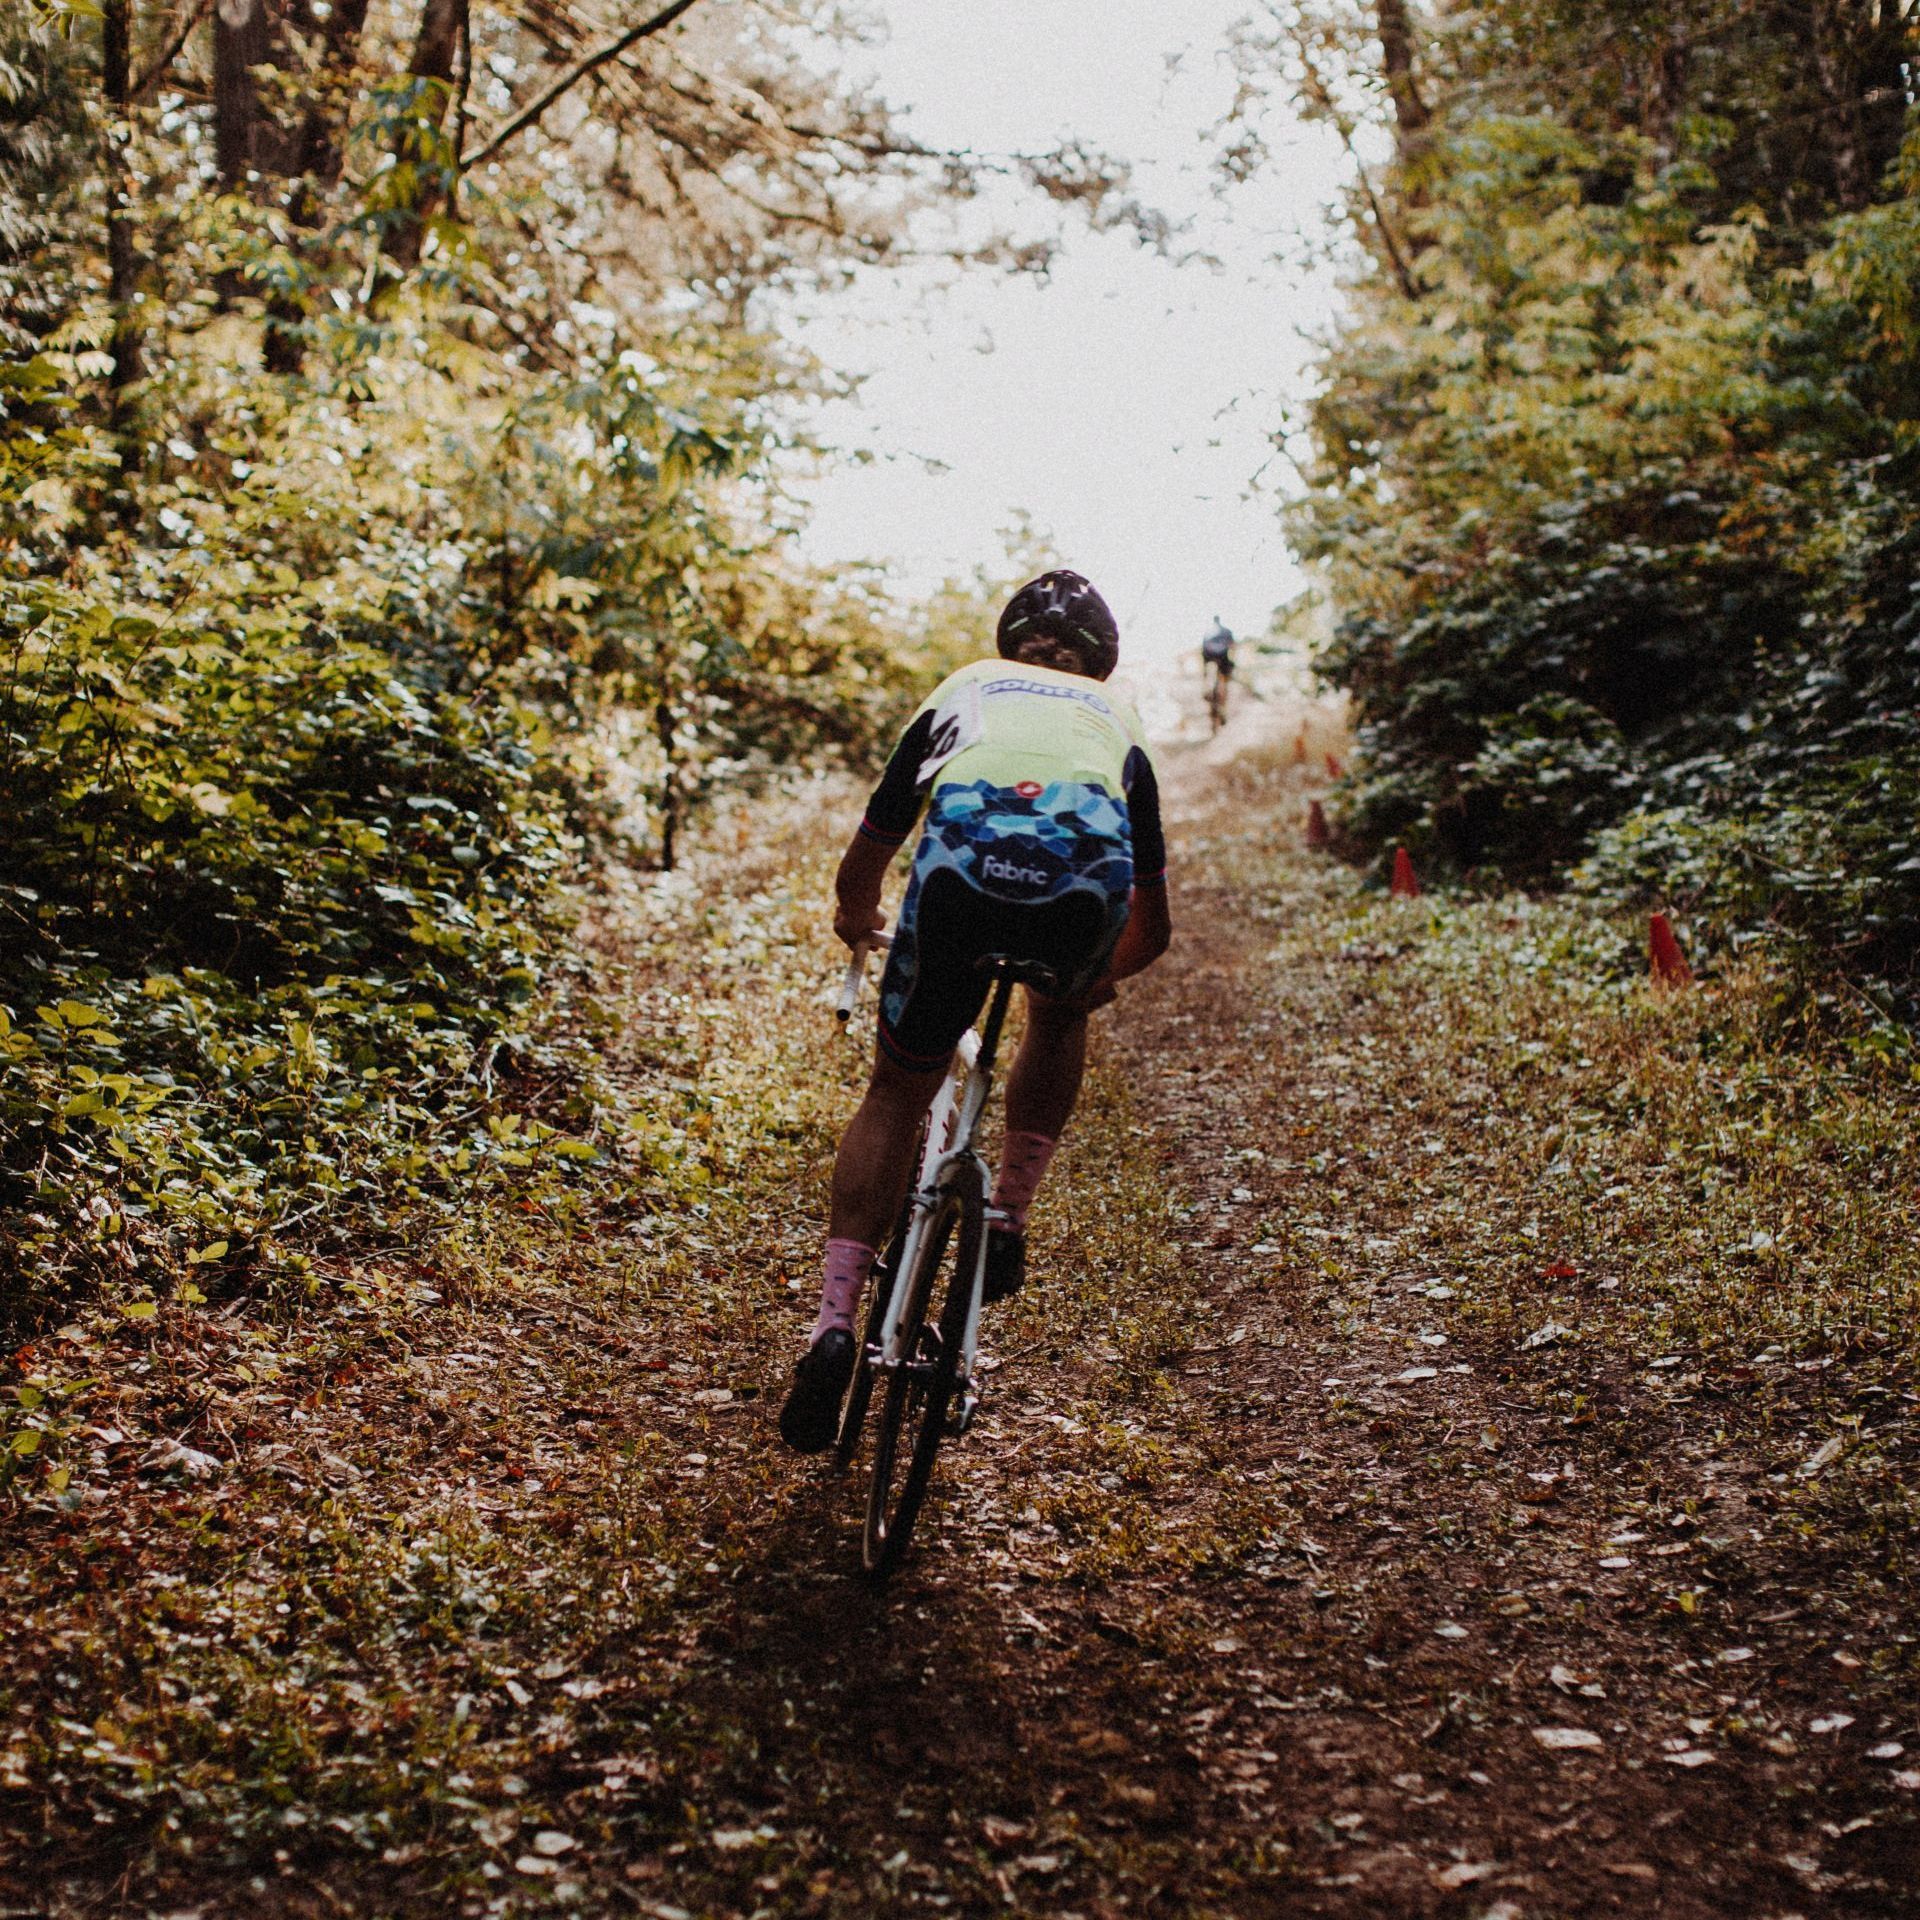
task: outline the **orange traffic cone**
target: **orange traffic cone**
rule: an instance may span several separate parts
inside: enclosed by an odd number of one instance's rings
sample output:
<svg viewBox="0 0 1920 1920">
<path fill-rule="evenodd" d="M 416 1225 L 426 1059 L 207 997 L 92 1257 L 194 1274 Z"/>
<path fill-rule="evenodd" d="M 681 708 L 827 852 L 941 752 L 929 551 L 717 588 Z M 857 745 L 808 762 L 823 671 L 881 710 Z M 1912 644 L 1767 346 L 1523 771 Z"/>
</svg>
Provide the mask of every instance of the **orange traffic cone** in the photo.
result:
<svg viewBox="0 0 1920 1920">
<path fill-rule="evenodd" d="M 1421 889 L 1412 861 L 1404 846 L 1397 846 L 1394 855 L 1389 893 L 1394 897 L 1411 898 L 1419 896 Z"/>
<path fill-rule="evenodd" d="M 1330 843 L 1330 831 L 1320 800 L 1309 800 L 1305 832 L 1305 845 L 1311 849 L 1325 849 Z"/>
<path fill-rule="evenodd" d="M 1649 927 L 1649 952 L 1650 976 L 1656 984 L 1676 986 L 1691 984 L 1693 978 L 1692 969 L 1674 933 L 1668 915 L 1657 912 L 1651 915 Z"/>
<path fill-rule="evenodd" d="M 1295 765 L 1305 765 L 1307 760 L 1306 732 L 1303 727 L 1297 732 L 1294 744 L 1293 759 Z"/>
</svg>

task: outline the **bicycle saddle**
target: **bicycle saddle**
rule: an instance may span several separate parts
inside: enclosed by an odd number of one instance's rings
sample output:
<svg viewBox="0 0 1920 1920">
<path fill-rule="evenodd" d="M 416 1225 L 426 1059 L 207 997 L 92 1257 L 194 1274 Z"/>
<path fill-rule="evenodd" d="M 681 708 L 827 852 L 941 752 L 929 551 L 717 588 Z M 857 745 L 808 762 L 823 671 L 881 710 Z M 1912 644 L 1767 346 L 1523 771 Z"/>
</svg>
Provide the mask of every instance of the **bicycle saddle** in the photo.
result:
<svg viewBox="0 0 1920 1920">
<path fill-rule="evenodd" d="M 1038 961 L 1005 953 L 990 953 L 980 956 L 975 963 L 976 971 L 998 976 L 1003 974 L 1020 984 L 1033 988 L 1043 994 L 1055 997 L 1064 995 L 1068 984 L 1058 970 Z"/>
</svg>

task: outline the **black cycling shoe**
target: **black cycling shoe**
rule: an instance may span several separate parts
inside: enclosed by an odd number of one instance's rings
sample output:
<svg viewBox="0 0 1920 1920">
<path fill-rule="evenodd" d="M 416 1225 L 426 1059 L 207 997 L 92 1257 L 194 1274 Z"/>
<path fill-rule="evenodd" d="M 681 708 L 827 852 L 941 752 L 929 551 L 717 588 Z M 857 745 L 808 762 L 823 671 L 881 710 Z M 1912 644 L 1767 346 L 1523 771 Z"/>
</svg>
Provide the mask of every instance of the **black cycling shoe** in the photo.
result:
<svg viewBox="0 0 1920 1920">
<path fill-rule="evenodd" d="M 1024 1281 L 1026 1270 L 1026 1241 L 1024 1233 L 1007 1227 L 988 1224 L 983 1283 L 983 1302 L 990 1304 L 1003 1300 L 1019 1290 Z"/>
<path fill-rule="evenodd" d="M 841 1404 L 854 1371 L 856 1351 L 853 1333 L 835 1326 L 822 1333 L 801 1357 L 779 1423 L 782 1440 L 796 1452 L 811 1454 L 825 1450 L 836 1438 Z"/>
</svg>

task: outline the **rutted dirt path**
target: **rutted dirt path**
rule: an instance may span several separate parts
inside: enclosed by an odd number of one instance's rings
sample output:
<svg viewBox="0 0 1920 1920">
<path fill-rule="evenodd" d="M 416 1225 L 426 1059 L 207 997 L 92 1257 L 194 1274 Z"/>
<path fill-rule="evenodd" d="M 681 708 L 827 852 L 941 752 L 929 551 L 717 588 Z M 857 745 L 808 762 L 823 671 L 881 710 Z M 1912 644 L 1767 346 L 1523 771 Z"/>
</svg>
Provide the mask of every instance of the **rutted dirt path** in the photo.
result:
<svg viewBox="0 0 1920 1920">
<path fill-rule="evenodd" d="M 1919 1912 L 1911 1590 L 1822 1544 L 1798 1503 L 1826 1375 L 1757 1361 L 1738 1391 L 1679 1356 L 1633 1354 L 1613 1328 L 1611 1278 L 1495 1153 L 1532 1069 L 1448 1023 L 1448 1002 L 1402 960 L 1421 928 L 1357 898 L 1346 875 L 1287 851 L 1302 792 L 1278 762 L 1200 769 L 1175 835 L 1179 945 L 1128 997 L 1036 1230 L 1035 1281 L 993 1324 L 991 1392 L 977 1432 L 945 1457 L 918 1553 L 884 1596 L 856 1579 L 858 1484 L 779 1453 L 771 1413 L 803 1316 L 827 1155 L 860 1068 L 820 1006 L 816 873 L 774 851 L 736 859 L 728 900 L 684 911 L 682 974 L 662 933 L 634 951 L 609 1069 L 653 1115 L 639 1152 L 713 1155 L 679 1209 L 542 1224 L 395 1276 L 359 1347 L 221 1388 L 225 1458 L 208 1479 L 125 1475 L 118 1503 L 26 1529 L 46 1571 L 11 1617 L 34 1655 L 7 1683 L 19 1725 L 70 1728 L 66 1746 L 14 1747 L 0 1879 L 16 1912 L 457 1913 L 1224 1915 L 1858 1915 Z M 1514 1310 L 1488 1310 L 1486 1276 L 1511 1272 Z"/>
</svg>

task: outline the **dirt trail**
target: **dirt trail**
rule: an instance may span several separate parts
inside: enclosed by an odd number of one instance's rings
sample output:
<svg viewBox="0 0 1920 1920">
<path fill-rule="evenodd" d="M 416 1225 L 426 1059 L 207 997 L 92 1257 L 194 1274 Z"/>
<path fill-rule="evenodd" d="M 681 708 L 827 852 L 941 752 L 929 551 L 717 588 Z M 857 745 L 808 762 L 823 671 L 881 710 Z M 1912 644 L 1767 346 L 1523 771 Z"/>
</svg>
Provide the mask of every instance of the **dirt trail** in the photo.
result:
<svg viewBox="0 0 1920 1920">
<path fill-rule="evenodd" d="M 1914 1802 L 1915 1706 L 1886 1650 L 1913 1614 L 1798 1525 L 1762 1422 L 1700 1401 L 1699 1378 L 1573 1344 L 1571 1328 L 1458 1313 L 1447 1277 L 1464 1233 L 1516 1268 L 1560 1257 L 1486 1171 L 1497 1099 L 1345 875 L 1288 850 L 1302 794 L 1281 762 L 1211 764 L 1203 749 L 1176 765 L 1177 951 L 1127 996 L 1036 1233 L 1035 1283 L 996 1318 L 983 1420 L 944 1460 L 917 1554 L 885 1595 L 856 1579 L 858 1484 L 779 1453 L 771 1413 L 801 1323 L 827 1157 L 859 1065 L 826 1035 L 813 948 L 818 876 L 744 850 L 707 930 L 738 978 L 663 977 L 658 947 L 635 953 L 610 1069 L 657 1108 L 671 1086 L 689 1103 L 675 1137 L 740 1143 L 693 1212 L 543 1227 L 445 1268 L 412 1313 L 263 1409 L 236 1399 L 231 1467 L 212 1483 L 128 1492 L 117 1536 L 60 1521 L 61 1576 L 15 1618 L 49 1674 L 64 1659 L 102 1692 L 47 1696 L 80 1742 L 12 1826 L 11 1913 L 455 1913 L 1223 1915 L 1861 1915 L 1917 1912 Z M 129 1784 L 142 1736 L 182 1790 Z"/>
<path fill-rule="evenodd" d="M 1009 1357 L 1007 1392 L 945 1471 L 946 1522 L 884 1602 L 847 1587 L 850 1535 L 796 1517 L 789 1559 L 748 1582 L 707 1677 L 754 1678 L 721 1717 L 761 1728 L 760 1763 L 814 1783 L 814 1817 L 844 1845 L 869 1821 L 875 1847 L 924 1836 L 891 1901 L 1042 1913 L 1801 1915 L 1915 1911 L 1913 1827 L 1853 1738 L 1913 1712 L 1849 1655 L 1839 1572 L 1751 1503 L 1764 1463 L 1697 1437 L 1659 1388 L 1618 1383 L 1602 1418 L 1570 1397 L 1552 1333 L 1515 1343 L 1441 1332 L 1449 1288 L 1408 1251 L 1424 1210 L 1474 1206 L 1473 1119 L 1445 1033 L 1366 985 L 1367 960 L 1318 927 L 1318 953 L 1275 961 L 1274 924 L 1328 917 L 1310 868 L 1273 864 L 1274 814 L 1220 781 L 1203 782 L 1179 822 L 1181 941 L 1177 958 L 1133 995 L 1113 1038 L 1131 1094 L 1132 1175 L 1177 1197 L 1177 1260 L 1159 1396 L 1133 1397 L 1124 1454 L 1161 1459 L 1131 1477 L 1132 1493 L 1200 1553 L 1109 1555 L 1065 1580 L 1051 1577 L 1049 1546 L 1094 1530 L 1086 1510 L 1047 1517 L 1008 1482 L 1045 1499 L 1049 1431 L 1113 1416 L 1112 1346 L 1048 1344 Z M 1332 1148 L 1352 1170 L 1331 1189 L 1308 1151 Z M 1242 866 L 1251 853 L 1270 885 L 1250 892 Z M 789 1699 L 802 1727 L 774 1731 Z M 1129 1473 L 1099 1476 L 1124 1501 Z M 1689 1630 L 1708 1593 L 1711 1628 Z"/>
</svg>

